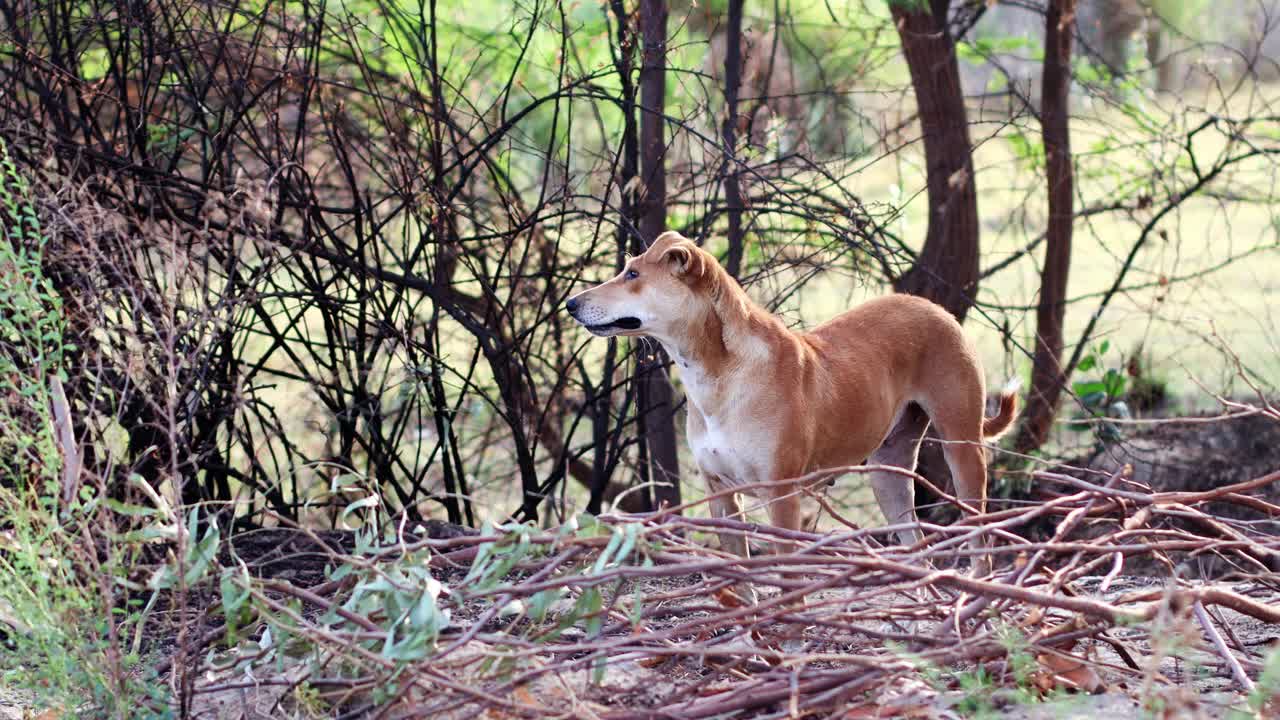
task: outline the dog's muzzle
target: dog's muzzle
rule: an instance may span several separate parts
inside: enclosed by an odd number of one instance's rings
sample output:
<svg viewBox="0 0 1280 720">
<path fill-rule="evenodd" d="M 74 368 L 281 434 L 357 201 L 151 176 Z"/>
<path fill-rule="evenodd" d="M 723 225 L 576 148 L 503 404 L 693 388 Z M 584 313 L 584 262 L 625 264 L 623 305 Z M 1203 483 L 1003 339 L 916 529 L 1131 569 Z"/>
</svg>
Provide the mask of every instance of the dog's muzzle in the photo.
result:
<svg viewBox="0 0 1280 720">
<path fill-rule="evenodd" d="M 571 298 L 566 303 L 566 309 L 574 319 L 588 329 L 592 334 L 603 337 L 608 337 L 622 331 L 638 330 L 642 324 L 639 318 L 627 316 L 609 319 L 599 307 L 584 304 L 576 298 Z"/>
</svg>

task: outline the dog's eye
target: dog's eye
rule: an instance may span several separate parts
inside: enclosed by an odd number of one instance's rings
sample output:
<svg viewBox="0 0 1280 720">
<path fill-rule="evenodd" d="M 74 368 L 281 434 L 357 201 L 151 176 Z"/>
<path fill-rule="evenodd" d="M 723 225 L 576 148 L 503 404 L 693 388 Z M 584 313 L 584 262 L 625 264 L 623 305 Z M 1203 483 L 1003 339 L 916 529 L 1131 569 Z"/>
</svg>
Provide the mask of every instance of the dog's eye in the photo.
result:
<svg viewBox="0 0 1280 720">
<path fill-rule="evenodd" d="M 633 269 L 628 269 L 625 274 L 625 279 L 629 280 L 633 280 L 639 278 L 639 272 Z"/>
</svg>

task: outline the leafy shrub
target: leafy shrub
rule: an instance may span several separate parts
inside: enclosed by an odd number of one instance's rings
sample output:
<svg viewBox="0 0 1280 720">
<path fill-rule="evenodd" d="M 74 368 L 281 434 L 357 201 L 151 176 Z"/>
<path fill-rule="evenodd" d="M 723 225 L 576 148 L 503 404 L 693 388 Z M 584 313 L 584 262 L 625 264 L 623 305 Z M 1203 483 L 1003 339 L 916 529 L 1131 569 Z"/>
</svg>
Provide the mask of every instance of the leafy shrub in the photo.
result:
<svg viewBox="0 0 1280 720">
<path fill-rule="evenodd" d="M 25 182 L 0 142 L 0 324 L 0 475 L 9 484 L 29 482 L 56 482 L 59 463 L 48 394 L 49 380 L 61 372 L 64 351 L 61 302 L 41 267 L 45 240 Z"/>
<path fill-rule="evenodd" d="M 1105 444 L 1119 441 L 1123 436 L 1118 424 L 1109 422 L 1110 418 L 1130 418 L 1130 409 L 1125 401 L 1128 378 L 1119 366 L 1102 367 L 1111 344 L 1105 340 L 1083 357 L 1076 369 L 1077 380 L 1071 386 L 1082 408 L 1084 420 L 1070 424 L 1071 429 L 1082 431 L 1094 430 L 1098 442 Z"/>
<path fill-rule="evenodd" d="M 0 319 L 0 478 L 0 620 L 0 669 L 5 684 L 31 690 L 37 703 L 68 717 L 149 717 L 169 714 L 156 695 L 165 687 L 146 676 L 125 632 L 140 618 L 126 599 L 127 567 L 137 545 L 112 533 L 112 511 L 88 486 L 77 491 L 79 476 L 69 496 L 62 496 L 63 453 L 58 444 L 58 425 L 69 429 L 69 420 L 55 421 L 52 405 L 58 400 L 64 354 L 74 348 L 65 341 L 61 302 L 42 266 L 46 241 L 28 186 L 0 145 Z"/>
</svg>

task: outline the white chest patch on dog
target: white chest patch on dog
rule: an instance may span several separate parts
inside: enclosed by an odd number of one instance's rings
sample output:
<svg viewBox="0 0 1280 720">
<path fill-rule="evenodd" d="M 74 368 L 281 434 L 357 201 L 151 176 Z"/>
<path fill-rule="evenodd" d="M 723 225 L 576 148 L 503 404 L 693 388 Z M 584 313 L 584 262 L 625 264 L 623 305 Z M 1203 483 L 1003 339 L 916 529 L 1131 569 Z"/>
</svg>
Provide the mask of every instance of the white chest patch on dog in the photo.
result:
<svg viewBox="0 0 1280 720">
<path fill-rule="evenodd" d="M 695 460 L 702 472 L 720 477 L 728 486 L 735 487 L 778 480 L 771 476 L 780 429 L 769 419 L 760 419 L 761 410 L 770 406 L 769 398 L 761 394 L 766 392 L 754 384 L 756 380 L 739 366 L 718 377 L 709 377 L 697 363 L 690 362 L 676 350 L 668 350 L 680 368 L 680 376 L 688 402 L 703 418 L 701 432 L 691 421 L 688 431 L 688 440 Z M 754 342 L 745 342 L 736 347 L 740 363 L 744 359 L 759 362 L 761 357 L 767 357 L 767 346 Z M 748 494 L 764 494 L 764 487 L 741 491 Z M 725 392 L 724 387 L 733 387 L 733 392 Z"/>
<path fill-rule="evenodd" d="M 710 418 L 704 418 L 705 428 L 702 433 L 690 434 L 689 440 L 695 460 L 702 472 L 716 475 L 732 488 L 776 479 L 768 476 L 770 460 L 773 456 L 774 440 L 762 428 L 739 425 L 731 430 Z M 757 488 L 742 491 L 753 495 L 761 492 L 765 488 Z"/>
</svg>

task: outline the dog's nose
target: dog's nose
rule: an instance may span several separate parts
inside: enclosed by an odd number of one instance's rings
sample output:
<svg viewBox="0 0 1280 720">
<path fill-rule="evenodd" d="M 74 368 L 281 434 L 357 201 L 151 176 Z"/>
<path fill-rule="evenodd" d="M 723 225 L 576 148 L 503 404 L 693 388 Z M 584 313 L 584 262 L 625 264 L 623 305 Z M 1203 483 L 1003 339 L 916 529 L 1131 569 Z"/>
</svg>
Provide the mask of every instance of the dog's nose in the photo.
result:
<svg viewBox="0 0 1280 720">
<path fill-rule="evenodd" d="M 579 306 L 579 302 L 576 298 L 572 298 L 566 301 L 566 306 L 567 311 L 571 314 L 575 312 Z"/>
</svg>

